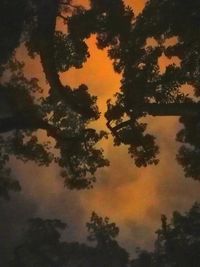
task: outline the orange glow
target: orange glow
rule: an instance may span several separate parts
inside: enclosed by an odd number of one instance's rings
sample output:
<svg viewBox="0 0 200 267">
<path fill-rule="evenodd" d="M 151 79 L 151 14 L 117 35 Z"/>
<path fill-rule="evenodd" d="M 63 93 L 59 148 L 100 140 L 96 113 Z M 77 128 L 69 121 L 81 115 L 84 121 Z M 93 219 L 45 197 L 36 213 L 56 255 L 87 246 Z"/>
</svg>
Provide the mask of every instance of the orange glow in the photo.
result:
<svg viewBox="0 0 200 267">
<path fill-rule="evenodd" d="M 96 44 L 96 37 L 92 36 L 87 42 L 90 52 L 90 57 L 84 65 L 82 69 L 77 69 L 71 68 L 68 72 L 61 74 L 61 78 L 64 84 L 68 84 L 74 88 L 78 87 L 82 83 L 88 85 L 90 93 L 98 97 L 97 103 L 102 116 L 101 115 L 101 120 L 94 124 L 100 129 L 105 129 L 105 123 L 104 114 L 106 110 L 106 101 L 110 98 L 112 98 L 113 94 L 119 90 L 120 84 L 120 75 L 116 74 L 113 70 L 112 63 L 107 56 L 106 50 L 101 50 L 97 49 Z"/>
<path fill-rule="evenodd" d="M 69 192 L 64 189 L 58 173 L 54 166 L 51 167 L 52 170 L 46 169 L 38 170 L 38 178 L 34 178 L 34 183 L 23 179 L 24 192 L 28 192 L 35 201 L 39 203 L 41 211 L 46 209 L 46 214 L 51 214 L 52 208 L 54 213 L 62 217 L 66 216 L 66 220 L 68 220 L 68 213 L 78 217 L 81 214 L 75 211 L 70 211 L 70 201 L 77 203 L 82 211 L 80 222 L 77 222 L 77 236 L 81 236 L 84 222 L 90 217 L 90 212 L 94 210 L 102 216 L 108 216 L 118 224 L 124 230 L 120 237 L 122 242 L 126 243 L 129 237 L 138 245 L 144 245 L 148 246 L 153 234 L 159 224 L 160 216 L 163 212 L 167 214 L 171 213 L 175 209 L 183 210 L 191 206 L 193 199 L 199 199 L 199 193 L 194 181 L 184 179 L 182 171 L 175 161 L 175 157 L 177 146 L 174 140 L 176 129 L 180 127 L 176 118 L 157 118 L 149 117 L 149 131 L 156 135 L 159 144 L 161 148 L 161 161 L 159 166 L 137 169 L 128 154 L 125 145 L 119 148 L 113 147 L 111 138 L 103 143 L 107 156 L 111 163 L 111 167 L 98 171 L 98 180 L 93 190 L 81 192 Z M 106 50 L 101 51 L 96 48 L 95 39 L 93 35 L 87 42 L 91 56 L 81 69 L 76 69 L 72 68 L 68 72 L 61 74 L 61 78 L 64 84 L 68 84 L 73 87 L 76 87 L 83 83 L 87 84 L 91 93 L 98 96 L 98 106 L 103 115 L 106 109 L 106 100 L 112 97 L 114 93 L 118 91 L 120 86 L 120 75 L 113 72 L 112 63 L 107 57 Z M 36 74 L 42 81 L 42 85 L 46 87 L 44 77 L 37 61 L 34 66 L 33 61 L 27 61 L 26 71 L 33 76 Z M 126 0 L 125 2 L 133 7 L 137 15 L 144 7 L 145 0 Z M 138 236 L 132 232 L 130 225 L 134 226 L 135 224 L 150 229 L 147 234 L 142 234 Z M 162 72 L 165 68 L 171 61 L 165 57 L 161 57 L 159 62 Z M 100 120 L 96 123 L 97 128 L 102 129 L 106 129 L 105 124 L 105 120 L 102 115 Z M 28 173 L 28 171 L 22 167 L 21 173 Z M 89 2 L 82 0 L 81 4 L 86 4 Z M 186 193 L 190 190 L 190 196 Z"/>
<path fill-rule="evenodd" d="M 141 12 L 144 7 L 144 6 L 147 1 L 148 0 L 128 0 L 124 1 L 126 4 L 132 7 L 133 7 L 133 9 L 136 15 Z"/>
</svg>

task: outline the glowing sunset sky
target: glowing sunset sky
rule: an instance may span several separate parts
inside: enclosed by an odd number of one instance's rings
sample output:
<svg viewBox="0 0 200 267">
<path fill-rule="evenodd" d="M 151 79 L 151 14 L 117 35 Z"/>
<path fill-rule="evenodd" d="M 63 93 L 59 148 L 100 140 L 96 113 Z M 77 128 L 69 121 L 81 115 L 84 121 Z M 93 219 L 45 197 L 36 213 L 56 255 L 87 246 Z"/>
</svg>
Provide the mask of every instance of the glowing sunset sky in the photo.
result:
<svg viewBox="0 0 200 267">
<path fill-rule="evenodd" d="M 120 232 L 119 241 L 129 249 L 135 246 L 151 247 L 154 233 L 160 223 L 160 215 L 164 213 L 169 215 L 174 210 L 182 211 L 188 209 L 194 201 L 200 199 L 200 191 L 199 184 L 190 179 L 185 179 L 182 170 L 177 164 L 175 158 L 176 152 L 178 145 L 175 141 L 175 133 L 180 126 L 178 123 L 178 119 L 166 117 L 157 118 L 151 117 L 149 120 L 149 131 L 156 135 L 160 148 L 160 162 L 159 166 L 137 169 L 128 154 L 125 146 L 119 147 L 113 147 L 112 138 L 103 142 L 106 156 L 110 161 L 111 166 L 98 172 L 98 180 L 93 190 L 77 192 L 72 192 L 63 187 L 62 179 L 59 176 L 59 170 L 54 166 L 47 168 L 40 168 L 31 163 L 24 166 L 22 163 L 13 162 L 13 168 L 22 185 L 23 192 L 19 195 L 25 201 L 27 200 L 35 205 L 33 216 L 37 216 L 62 219 L 68 223 L 70 232 L 67 234 L 73 239 L 79 239 L 83 240 L 85 236 L 85 224 L 93 210 L 103 216 L 108 216 L 120 226 Z M 98 103 L 102 116 L 97 125 L 98 128 L 105 129 L 105 121 L 103 117 L 106 106 L 106 100 L 110 98 L 120 88 L 120 76 L 113 72 L 112 64 L 106 55 L 106 51 L 98 50 L 95 44 L 95 38 L 93 35 L 87 42 L 90 49 L 90 57 L 82 69 L 77 70 L 73 69 L 61 75 L 63 83 L 75 87 L 82 83 L 87 84 L 91 93 L 98 96 Z M 41 84 L 45 86 L 44 76 L 38 61 L 27 60 L 26 71 L 30 76 L 37 76 L 41 79 Z M 137 15 L 142 10 L 145 0 L 126 0 L 125 2 L 133 7 Z M 163 57 L 160 62 L 162 70 L 168 62 Z M 26 59 L 26 52 L 21 49 L 19 56 Z M 88 1 L 82 0 L 83 5 Z"/>
</svg>

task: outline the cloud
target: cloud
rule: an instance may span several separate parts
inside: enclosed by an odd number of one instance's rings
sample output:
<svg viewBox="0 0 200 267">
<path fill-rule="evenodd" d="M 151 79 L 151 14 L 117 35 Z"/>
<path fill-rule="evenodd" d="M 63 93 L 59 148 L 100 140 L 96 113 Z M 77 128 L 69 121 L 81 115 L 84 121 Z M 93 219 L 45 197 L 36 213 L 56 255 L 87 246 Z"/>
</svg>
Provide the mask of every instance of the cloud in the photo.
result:
<svg viewBox="0 0 200 267">
<path fill-rule="evenodd" d="M 53 165 L 49 168 L 41 168 L 32 163 L 24 164 L 17 161 L 12 163 L 15 175 L 20 179 L 23 191 L 8 203 L 0 202 L 0 210 L 1 214 L 0 225 L 1 237 L 0 250 L 5 252 L 9 245 L 17 239 L 26 220 L 31 217 L 40 216 L 44 218 L 58 218 L 68 223 L 69 229 L 64 237 L 70 240 L 85 240 L 86 233 L 85 222 L 89 219 L 90 213 L 94 210 L 102 216 L 108 216 L 119 225 L 121 230 L 119 238 L 120 242 L 131 251 L 135 245 L 149 248 L 153 246 L 154 231 L 160 226 L 160 215 L 164 213 L 170 216 L 173 210 L 183 211 L 189 208 L 195 200 L 199 200 L 199 184 L 190 179 L 185 179 L 181 168 L 176 163 L 175 156 L 178 145 L 174 140 L 176 132 L 180 126 L 176 118 L 158 118 L 148 117 L 149 125 L 148 130 L 156 136 L 161 149 L 159 166 L 137 169 L 128 154 L 126 146 L 113 147 L 112 138 L 103 143 L 106 155 L 111 163 L 111 167 L 98 171 L 98 180 L 93 190 L 80 192 L 70 191 L 63 187 L 62 178 L 59 177 L 59 170 Z M 92 94 L 98 95 L 99 106 L 103 114 L 106 108 L 106 100 L 111 97 L 120 87 L 120 76 L 113 72 L 112 65 L 107 57 L 106 50 L 97 50 L 95 43 L 95 35 L 87 41 L 92 55 L 85 64 L 83 69 L 78 70 L 72 69 L 65 74 L 61 75 L 63 82 L 75 87 L 82 83 L 87 83 Z M 20 59 L 26 59 L 26 73 L 31 76 L 39 77 L 42 86 L 46 89 L 47 87 L 38 57 L 36 61 L 27 60 L 26 50 L 20 49 L 19 53 Z M 138 13 L 141 9 L 145 1 L 137 0 L 127 0 L 127 4 L 135 4 Z M 105 129 L 105 121 L 102 115 L 101 119 L 96 127 Z"/>
</svg>

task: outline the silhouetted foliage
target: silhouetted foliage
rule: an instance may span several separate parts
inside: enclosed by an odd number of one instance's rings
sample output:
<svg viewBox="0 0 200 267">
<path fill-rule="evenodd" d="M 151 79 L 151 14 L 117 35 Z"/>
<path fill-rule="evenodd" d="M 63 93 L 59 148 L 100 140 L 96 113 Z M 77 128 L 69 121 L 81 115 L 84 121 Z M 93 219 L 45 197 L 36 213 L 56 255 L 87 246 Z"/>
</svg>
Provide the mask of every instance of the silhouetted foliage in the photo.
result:
<svg viewBox="0 0 200 267">
<path fill-rule="evenodd" d="M 104 159 L 101 149 L 94 147 L 102 138 L 106 137 L 106 133 L 102 131 L 98 133 L 93 129 L 88 127 L 88 124 L 92 119 L 85 118 L 72 110 L 55 94 L 45 98 L 36 96 L 42 92 L 36 79 L 26 79 L 23 73 L 23 65 L 18 62 L 11 62 L 6 70 L 11 72 L 9 79 L 1 84 L 1 92 L 3 96 L 4 105 L 2 105 L 2 111 L 5 115 L 0 121 L 1 126 L 0 129 L 1 133 L 8 133 L 2 136 L 1 143 L 2 154 L 7 155 L 7 161 L 10 155 L 14 155 L 19 159 L 25 162 L 31 160 L 35 161 L 37 164 L 47 166 L 54 161 L 62 168 L 61 175 L 64 179 L 65 185 L 72 189 L 89 188 L 95 180 L 94 174 L 98 168 L 108 165 L 108 161 Z M 79 102 L 87 102 L 93 109 L 98 118 L 98 111 L 95 104 L 96 98 L 89 96 L 86 85 L 80 85 L 79 88 L 73 90 L 73 97 Z M 54 147 L 60 151 L 56 154 L 52 149 L 53 143 L 48 140 L 41 142 L 37 130 L 44 130 L 48 136 L 54 139 L 55 143 Z"/>
<path fill-rule="evenodd" d="M 117 236 L 119 232 L 119 228 L 114 224 L 116 223 L 109 223 L 109 219 L 108 217 L 104 218 L 100 217 L 94 212 L 93 211 L 91 218 L 91 222 L 89 223 L 87 223 L 88 232 L 90 233 L 88 237 L 88 240 L 91 241 L 96 241 L 98 246 L 101 247 L 103 247 L 112 243 L 113 239 Z"/>
<path fill-rule="evenodd" d="M 155 242 L 155 247 L 154 252 L 140 251 L 137 259 L 133 260 L 131 267 L 177 267 L 181 266 L 186 267 L 198 267 L 200 264 L 200 203 L 195 203 L 189 211 L 184 214 L 178 212 L 174 212 L 172 219 L 170 223 L 168 223 L 166 216 L 162 214 L 161 221 L 161 228 L 157 232 L 157 238 Z"/>
<path fill-rule="evenodd" d="M 178 134 L 177 135 L 177 141 L 181 142 L 183 145 L 180 147 L 179 152 L 177 155 L 177 159 L 179 163 L 183 166 L 185 172 L 185 176 L 188 177 L 192 177 L 196 180 L 200 180 L 200 164 L 199 160 L 200 150 L 200 141 L 199 134 L 200 120 L 198 115 L 194 116 L 188 116 L 182 117 L 181 116 L 180 121 L 184 126 L 184 128 L 180 130 Z"/>
<path fill-rule="evenodd" d="M 2 59 L 0 72 L 1 78 L 0 89 L 1 101 L 0 132 L 2 135 L 1 139 L 2 149 L 2 168 L 0 196 L 8 197 L 8 190 L 20 190 L 20 185 L 9 177 L 5 183 L 5 177 L 10 175 L 10 171 L 5 165 L 9 160 L 10 156 L 13 155 L 25 162 L 32 160 L 41 166 L 43 165 L 48 166 L 51 162 L 55 162 L 62 168 L 61 175 L 64 179 L 65 185 L 71 189 L 75 189 L 90 188 L 95 180 L 95 173 L 97 169 L 109 165 L 108 161 L 104 158 L 102 149 L 97 148 L 96 144 L 103 138 L 108 136 L 103 131 L 97 132 L 95 129 L 89 128 L 89 123 L 94 120 L 98 119 L 100 114 L 96 105 L 97 98 L 89 94 L 87 85 L 82 84 L 76 88 L 72 89 L 68 86 L 62 84 L 59 78 L 58 71 L 64 71 L 73 66 L 79 68 L 88 56 L 87 47 L 84 42 L 76 42 L 67 35 L 55 30 L 56 21 L 57 17 L 64 13 L 70 14 L 72 10 L 82 8 L 72 6 L 69 1 L 65 2 L 45 0 L 46 1 L 33 1 L 29 0 L 24 3 L 23 8 L 20 12 L 25 12 L 20 17 L 20 27 L 16 33 L 15 44 L 5 52 L 5 59 Z M 23 69 L 23 63 L 17 61 L 14 56 L 8 56 L 14 53 L 13 50 L 19 45 L 20 41 L 25 43 L 31 57 L 33 57 L 37 54 L 40 56 L 43 69 L 50 87 L 48 97 L 43 97 L 41 89 L 36 78 L 29 79 L 25 77 Z M 4 0 L 2 4 L 7 17 L 9 13 L 9 7 L 16 8 Z M 40 134 L 37 130 L 44 130 L 50 139 L 46 138 L 46 141 L 40 141 Z M 8 30 L 12 25 L 8 22 L 4 30 Z M 53 137 L 54 142 L 50 141 Z M 66 4 L 69 10 L 65 8 Z M 54 150 L 57 149 L 58 153 Z"/>
<path fill-rule="evenodd" d="M 11 261 L 11 266 L 15 267 L 22 266 L 26 267 L 36 266 L 40 267 L 45 266 L 63 266 L 64 261 L 63 256 L 63 249 L 64 243 L 60 241 L 61 233 L 60 235 L 60 230 L 62 230 L 67 226 L 59 220 L 43 220 L 39 218 L 30 219 L 28 227 L 25 233 L 21 244 L 15 249 L 14 258 L 12 262 Z"/>
<path fill-rule="evenodd" d="M 141 121 L 146 115 L 161 116 L 185 116 L 189 118 L 193 116 L 199 117 L 200 106 L 194 97 L 198 96 L 199 86 L 199 29 L 200 7 L 199 1 L 192 2 L 176 0 L 168 1 L 152 0 L 148 1 L 142 13 L 136 18 L 131 8 L 125 6 L 122 0 L 116 1 L 91 1 L 91 9 L 86 10 L 72 16 L 69 20 L 69 30 L 71 35 L 84 39 L 92 34 L 97 34 L 97 46 L 102 49 L 108 47 L 108 55 L 113 61 L 114 70 L 122 74 L 120 93 L 115 94 L 115 102 L 108 100 L 108 109 L 105 115 L 108 121 L 107 125 L 114 137 L 114 145 L 124 144 L 129 146 L 129 152 L 134 159 L 137 166 L 146 166 L 149 164 L 157 164 L 158 160 L 157 156 L 159 151 L 158 147 L 155 143 L 155 137 L 146 132 L 147 128 L 147 124 Z M 194 151 L 184 147 L 179 150 L 178 162 L 185 166 L 186 175 L 199 179 L 199 172 L 197 169 L 198 160 L 195 159 L 199 149 L 196 141 Z M 167 66 L 163 74 L 160 70 L 159 59 L 164 55 L 169 58 L 176 57 L 180 60 L 180 66 L 174 64 Z M 182 85 L 192 85 L 195 96 L 192 98 L 182 91 Z M 169 42 L 169 38 L 174 38 L 174 41 Z M 177 15 L 177 10 L 181 11 Z M 154 40 L 154 45 L 150 40 Z M 193 167 L 196 169 L 192 172 Z M 183 18 L 186 18 L 183 23 Z"/>
<path fill-rule="evenodd" d="M 58 220 L 43 220 L 39 218 L 34 219 L 31 219 L 22 239 L 21 244 L 15 249 L 13 259 L 10 266 L 13 267 L 30 267 L 35 266 L 40 267 L 70 267 L 74 266 L 85 267 L 89 266 L 94 267 L 101 267 L 105 266 L 118 267 L 126 267 L 128 263 L 128 253 L 119 246 L 117 242 L 113 240 L 100 248 L 97 240 L 97 247 L 90 247 L 89 245 L 72 242 L 61 241 L 61 232 L 67 225 Z M 93 228 L 93 233 L 99 235 L 99 227 L 101 227 L 101 235 L 106 236 L 110 235 L 114 238 L 118 233 L 118 229 L 114 223 L 110 223 L 108 218 L 103 219 L 93 212 L 91 219 L 91 222 L 87 224 L 89 231 Z M 113 225 L 117 228 L 117 233 L 113 234 L 113 229 L 108 232 L 108 228 L 113 228 Z M 94 222 L 98 227 L 94 227 Z"/>
<path fill-rule="evenodd" d="M 110 223 L 108 217 L 103 218 L 98 216 L 95 212 L 93 212 L 91 217 L 91 221 L 90 222 L 86 224 L 89 233 L 88 238 L 89 241 L 96 242 L 96 255 L 95 259 L 94 266 L 101 267 L 108 267 L 106 266 L 118 267 L 123 266 L 123 267 L 127 266 L 128 262 L 128 254 L 124 249 L 120 247 L 115 239 L 117 236 L 119 232 L 119 228 L 117 227 L 115 223 Z"/>
<path fill-rule="evenodd" d="M 199 1 L 195 0 L 188 5 L 188 1 L 172 0 L 152 0 L 148 1 L 142 13 L 136 17 L 132 9 L 121 0 L 91 0 L 89 9 L 79 6 L 74 6 L 70 0 L 59 1 L 49 0 L 39 1 L 35 0 L 21 1 L 17 3 L 4 1 L 1 4 L 4 16 L 14 12 L 13 17 L 2 24 L 2 39 L 6 41 L 10 28 L 15 31 L 15 35 L 11 35 L 9 47 L 2 42 L 5 57 L 0 62 L 4 63 L 1 67 L 1 76 L 10 68 L 11 74 L 10 80 L 0 84 L 2 98 L 7 102 L 3 106 L 8 113 L 8 106 L 13 105 L 11 114 L 1 117 L 0 128 L 1 133 L 17 131 L 14 137 L 9 136 L 9 141 L 13 148 L 4 152 L 8 155 L 13 154 L 25 161 L 34 160 L 40 165 L 49 165 L 53 160 L 63 168 L 62 175 L 65 179 L 65 184 L 71 188 L 89 188 L 95 179 L 94 174 L 99 167 L 108 166 L 108 161 L 104 159 L 101 149 L 95 149 L 95 144 L 107 135 L 103 132 L 98 133 L 93 129 L 87 128 L 90 122 L 99 118 L 99 113 L 96 103 L 96 98 L 89 94 L 87 86 L 83 84 L 76 88 L 71 88 L 67 85 L 63 85 L 58 72 L 67 70 L 72 67 L 80 68 L 90 55 L 85 40 L 92 34 L 96 34 L 98 49 L 108 48 L 108 56 L 113 62 L 114 70 L 122 75 L 120 92 L 115 95 L 114 101 L 108 100 L 107 104 L 108 108 L 106 113 L 107 125 L 114 138 L 114 146 L 124 144 L 128 146 L 128 151 L 135 162 L 136 166 L 140 167 L 158 163 L 159 148 L 153 135 L 149 133 L 145 119 L 146 115 L 161 116 L 181 116 L 181 121 L 184 125 L 184 129 L 177 135 L 177 140 L 184 143 L 177 156 L 178 162 L 183 165 L 186 175 L 199 180 L 198 156 L 199 152 L 198 130 L 199 102 L 194 98 L 199 96 L 199 29 L 200 7 Z M 46 79 L 49 85 L 49 95 L 45 98 L 36 99 L 30 91 L 38 92 L 39 88 L 36 79 L 27 79 L 23 74 L 22 66 L 17 62 L 17 67 L 11 65 L 13 51 L 20 43 L 24 43 L 31 57 L 39 56 Z M 53 138 L 60 153 L 58 157 L 51 153 L 50 143 L 39 144 L 38 136 L 34 132 L 39 129 L 45 130 L 48 135 Z M 180 66 L 175 64 L 169 65 L 162 74 L 158 60 L 164 55 L 169 58 L 176 57 L 180 60 Z M 66 25 L 67 33 L 56 31 L 56 21 L 60 17 Z M 194 97 L 191 97 L 182 91 L 183 85 L 191 85 L 194 90 Z M 21 6 L 19 14 L 13 11 L 17 5 Z M 191 119 L 195 120 L 196 126 L 186 122 Z M 167 44 L 172 37 L 177 41 Z M 194 130 L 198 132 L 193 136 L 189 136 Z M 182 17 L 188 17 L 183 24 Z M 154 39 L 154 44 L 151 43 L 150 39 Z M 175 10 L 180 10 L 178 15 Z M 17 23 L 13 25 L 16 19 Z"/>
<path fill-rule="evenodd" d="M 96 34 L 97 48 L 108 50 L 108 56 L 112 61 L 114 70 L 122 75 L 120 91 L 115 95 L 113 100 L 107 100 L 107 126 L 114 138 L 114 145 L 118 146 L 124 144 L 128 146 L 128 151 L 137 166 L 140 167 L 158 163 L 159 148 L 153 135 L 149 133 L 146 119 L 149 115 L 156 116 L 179 116 L 184 128 L 177 133 L 176 140 L 182 144 L 177 155 L 177 160 L 184 168 L 185 176 L 200 180 L 200 141 L 199 137 L 200 89 L 200 0 L 149 0 L 141 14 L 136 17 L 133 10 L 121 0 L 91 0 L 89 9 L 79 6 L 74 6 L 71 0 L 2 0 L 0 4 L 0 166 L 0 197 L 9 199 L 11 191 L 20 191 L 20 185 L 11 172 L 9 162 L 12 156 L 24 162 L 32 160 L 40 166 L 48 166 L 54 162 L 60 167 L 65 186 L 71 189 L 90 188 L 96 180 L 95 175 L 98 168 L 108 166 L 109 162 L 103 157 L 103 150 L 96 145 L 108 135 L 103 131 L 98 132 L 90 127 L 90 123 L 98 119 L 100 115 L 96 102 L 97 98 L 90 95 L 87 85 L 81 83 L 76 89 L 62 83 L 58 73 L 68 70 L 72 67 L 81 68 L 90 55 L 86 41 L 92 34 Z M 128 254 L 115 240 L 119 230 L 115 223 L 110 223 L 108 218 L 102 218 L 92 212 L 91 220 L 87 225 L 89 234 L 87 240 L 97 242 L 94 247 L 84 244 L 62 242 L 60 232 L 66 225 L 58 220 L 31 219 L 20 246 L 16 248 L 11 266 L 16 267 L 59 267 L 63 266 L 122 267 L 128 266 Z M 200 267 L 200 245 L 199 240 L 200 204 L 195 204 L 189 212 L 183 215 L 178 212 L 174 213 L 171 224 L 163 214 L 161 228 L 157 232 L 154 252 L 139 250 L 138 257 L 131 262 L 132 267 Z M 44 96 L 37 79 L 24 77 L 24 64 L 15 58 L 15 51 L 23 44 L 31 58 L 39 57 L 49 88 L 48 95 Z M 170 59 L 175 56 L 179 64 L 171 64 L 162 72 L 158 61 L 164 56 Z M 62 19 L 67 30 L 62 32 L 55 29 L 58 18 Z M 193 96 L 189 95 L 182 89 L 186 85 L 192 88 Z M 40 137 L 45 131 L 45 141 Z"/>
<path fill-rule="evenodd" d="M 190 211 L 183 215 L 178 212 L 174 212 L 172 220 L 170 224 L 168 224 L 165 216 L 162 217 L 162 228 L 157 232 L 158 236 L 157 245 L 157 249 L 156 253 L 161 262 L 163 262 L 163 266 L 169 266 L 167 265 L 176 266 L 182 266 L 186 267 L 193 266 L 199 266 L 200 262 L 200 255 L 199 257 L 200 247 L 200 206 L 197 202 L 190 210 Z"/>
<path fill-rule="evenodd" d="M 61 267 L 76 266 L 85 267 L 89 266 L 94 267 L 110 266 L 115 267 L 127 267 L 125 266 L 137 267 L 198 267 L 200 263 L 200 203 L 195 203 L 189 211 L 184 214 L 175 211 L 169 224 L 165 215 L 161 215 L 161 228 L 156 231 L 157 235 L 154 249 L 151 253 L 145 250 L 137 249 L 138 256 L 132 260 L 129 260 L 129 256 L 125 249 L 121 248 L 115 239 L 119 231 L 118 227 L 114 223 L 110 223 L 108 218 L 99 217 L 96 213 L 92 212 L 91 220 L 86 224 L 88 229 L 88 241 L 96 241 L 96 246 L 90 246 L 87 244 L 83 244 L 72 242 L 61 241 L 61 230 L 65 229 L 66 225 L 58 220 L 43 220 L 39 218 L 30 220 L 27 228 L 22 238 L 21 244 L 16 247 L 10 266 L 15 267 L 47 266 L 56 267 Z"/>
<path fill-rule="evenodd" d="M 186 177 L 192 177 L 197 180 L 199 180 L 200 174 L 198 165 L 199 149 L 198 133 L 199 103 L 198 99 L 195 98 L 199 96 L 199 64 L 200 46 L 199 33 L 200 29 L 199 24 L 200 13 L 199 11 L 200 5 L 199 1 L 194 1 L 190 3 L 187 1 L 154 1 L 149 1 L 141 17 L 138 29 L 145 24 L 145 31 L 157 40 L 157 42 L 162 44 L 163 53 L 169 58 L 175 56 L 179 58 L 180 62 L 180 67 L 176 68 L 176 72 L 172 71 L 171 81 L 172 83 L 169 88 L 172 93 L 173 86 L 177 90 L 181 90 L 181 85 L 186 84 L 192 86 L 193 96 L 191 97 L 186 96 L 186 98 L 180 101 L 188 104 L 188 109 L 186 106 L 181 115 L 180 121 L 185 127 L 177 135 L 177 140 L 183 144 L 178 152 L 177 159 L 180 164 L 183 165 Z M 176 37 L 176 42 L 173 44 L 165 45 L 165 41 L 172 37 Z M 151 20 L 147 21 L 147 17 L 151 15 Z M 193 108 L 196 102 L 196 113 Z M 169 76 L 167 82 L 168 82 L 170 77 Z M 167 71 L 169 67 L 165 70 Z"/>
</svg>

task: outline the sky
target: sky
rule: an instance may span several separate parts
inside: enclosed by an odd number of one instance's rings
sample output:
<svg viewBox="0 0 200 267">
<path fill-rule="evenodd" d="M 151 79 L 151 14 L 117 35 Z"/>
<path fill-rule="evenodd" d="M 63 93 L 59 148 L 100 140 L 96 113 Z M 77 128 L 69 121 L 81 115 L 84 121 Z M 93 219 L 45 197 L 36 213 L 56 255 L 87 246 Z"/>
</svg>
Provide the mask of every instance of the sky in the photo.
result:
<svg viewBox="0 0 200 267">
<path fill-rule="evenodd" d="M 39 167 L 32 163 L 24 164 L 13 159 L 11 165 L 16 178 L 20 180 L 22 187 L 22 192 L 13 196 L 10 202 L 0 202 L 0 208 L 3 220 L 0 224 L 0 228 L 3 234 L 3 239 L 7 241 L 6 245 L 10 247 L 10 240 L 21 231 L 24 223 L 28 218 L 39 216 L 43 218 L 57 218 L 67 222 L 69 227 L 63 238 L 70 240 L 76 240 L 85 241 L 86 235 L 85 223 L 89 220 L 92 210 L 102 216 L 107 216 L 120 227 L 119 242 L 132 253 L 136 246 L 152 249 L 155 230 L 159 227 L 161 214 L 171 215 L 174 210 L 184 211 L 190 208 L 195 201 L 200 199 L 200 184 L 190 179 L 186 179 L 181 168 L 177 163 L 175 158 L 178 145 L 175 141 L 176 132 L 181 127 L 177 118 L 167 117 L 148 117 L 149 131 L 155 135 L 161 151 L 159 165 L 145 168 L 137 168 L 129 156 L 125 146 L 113 147 L 112 137 L 102 143 L 106 157 L 110 160 L 111 166 L 98 171 L 97 175 L 98 179 L 92 190 L 80 191 L 70 191 L 63 187 L 63 182 L 59 175 L 59 169 L 53 165 L 48 168 Z M 103 115 L 106 109 L 106 100 L 119 90 L 120 84 L 120 75 L 113 72 L 112 63 L 108 58 L 105 50 L 97 50 L 95 36 L 86 41 L 89 45 L 90 57 L 81 70 L 72 69 L 61 75 L 62 83 L 75 87 L 82 83 L 87 84 L 91 93 L 98 96 L 98 104 L 102 115 L 96 126 L 100 129 L 106 129 L 105 122 Z M 39 59 L 33 60 L 28 59 L 25 49 L 21 48 L 18 52 L 18 56 L 26 61 L 25 69 L 28 76 L 37 76 L 40 80 L 42 87 L 47 88 Z M 142 10 L 145 0 L 126 0 L 125 2 L 133 7 L 137 15 Z M 171 63 L 163 56 L 160 60 L 160 67 L 164 71 L 166 65 Z M 83 5 L 88 1 L 82 0 Z M 0 249 L 2 244 L 0 240 Z"/>
</svg>

